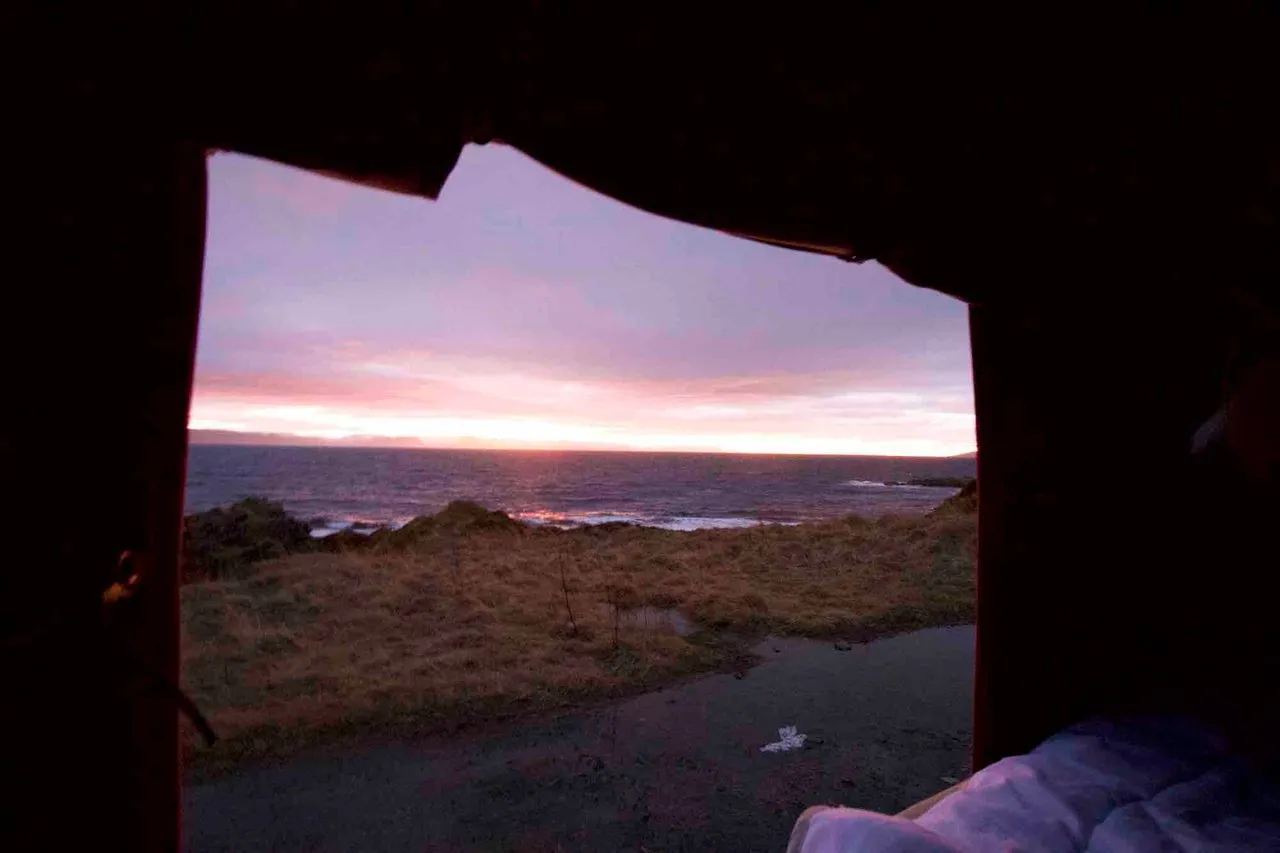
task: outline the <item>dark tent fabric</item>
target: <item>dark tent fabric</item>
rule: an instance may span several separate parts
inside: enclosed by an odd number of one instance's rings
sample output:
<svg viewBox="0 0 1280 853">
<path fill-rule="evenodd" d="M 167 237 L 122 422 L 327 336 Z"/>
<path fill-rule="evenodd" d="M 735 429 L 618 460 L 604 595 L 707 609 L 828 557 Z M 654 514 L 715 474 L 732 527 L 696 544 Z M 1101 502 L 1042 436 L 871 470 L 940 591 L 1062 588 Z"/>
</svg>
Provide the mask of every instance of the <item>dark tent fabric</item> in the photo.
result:
<svg viewBox="0 0 1280 853">
<path fill-rule="evenodd" d="M 530 3 L 446 14 L 434 8 L 388 6 L 291 16 L 287 3 L 239 15 L 217 7 L 200 25 L 204 92 L 199 134 L 214 144 L 413 193 L 435 196 L 464 143 L 502 140 L 588 186 L 649 211 L 729 232 L 852 259 L 876 258 L 915 284 L 976 301 L 1111 294 L 1118 279 L 1142 296 L 1223 284 L 1260 293 L 1280 269 L 1280 127 L 1271 118 L 1280 66 L 1273 48 L 1280 24 L 1265 8 L 1239 15 L 1207 5 L 1177 11 L 1036 17 L 896 5 L 831 13 L 814 9 L 769 15 L 656 7 L 633 11 Z"/>
</svg>

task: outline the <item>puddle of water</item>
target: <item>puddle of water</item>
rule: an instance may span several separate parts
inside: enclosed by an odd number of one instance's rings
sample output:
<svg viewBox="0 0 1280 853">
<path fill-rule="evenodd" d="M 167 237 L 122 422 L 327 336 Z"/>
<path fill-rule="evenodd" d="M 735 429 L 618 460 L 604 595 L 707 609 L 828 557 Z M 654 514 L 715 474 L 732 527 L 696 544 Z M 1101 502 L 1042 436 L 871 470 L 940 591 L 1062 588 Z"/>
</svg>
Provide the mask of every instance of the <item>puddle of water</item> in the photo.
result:
<svg viewBox="0 0 1280 853">
<path fill-rule="evenodd" d="M 677 610 L 672 608 L 660 608 L 647 605 L 622 610 L 619 619 L 621 627 L 625 630 L 653 631 L 670 632 L 683 637 L 694 633 L 695 627 L 689 619 Z M 600 606 L 600 612 L 612 618 L 612 611 L 608 604 Z"/>
</svg>

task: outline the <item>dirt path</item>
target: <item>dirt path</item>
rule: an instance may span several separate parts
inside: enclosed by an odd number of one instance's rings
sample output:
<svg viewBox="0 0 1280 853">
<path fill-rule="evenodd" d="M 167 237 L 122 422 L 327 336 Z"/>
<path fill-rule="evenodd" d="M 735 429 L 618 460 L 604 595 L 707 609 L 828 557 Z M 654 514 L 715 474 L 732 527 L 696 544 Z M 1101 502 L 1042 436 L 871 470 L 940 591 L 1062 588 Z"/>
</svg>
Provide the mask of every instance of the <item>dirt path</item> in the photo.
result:
<svg viewBox="0 0 1280 853">
<path fill-rule="evenodd" d="M 808 805 L 827 801 L 892 812 L 947 786 L 966 772 L 971 726 L 973 628 L 957 627 L 922 631 L 841 651 L 829 643 L 796 639 L 768 640 L 756 648 L 765 660 L 743 676 L 715 675 L 594 710 L 445 742 L 439 739 L 315 755 L 187 787 L 184 800 L 187 851 L 491 850 L 536 851 L 690 850 L 783 851 L 794 818 Z M 794 724 L 810 738 L 804 750 L 762 754 L 760 746 L 778 739 L 777 728 Z"/>
</svg>

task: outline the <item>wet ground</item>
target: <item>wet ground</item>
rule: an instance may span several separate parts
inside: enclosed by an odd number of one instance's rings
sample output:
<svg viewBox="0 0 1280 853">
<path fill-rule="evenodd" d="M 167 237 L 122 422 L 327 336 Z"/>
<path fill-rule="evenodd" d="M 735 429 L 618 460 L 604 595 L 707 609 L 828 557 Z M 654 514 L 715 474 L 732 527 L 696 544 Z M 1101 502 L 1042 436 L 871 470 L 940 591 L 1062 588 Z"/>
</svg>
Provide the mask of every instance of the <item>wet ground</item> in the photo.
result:
<svg viewBox="0 0 1280 853">
<path fill-rule="evenodd" d="M 831 643 L 796 639 L 767 640 L 756 648 L 763 662 L 743 675 L 719 674 L 596 709 L 465 736 L 316 754 L 281 765 L 257 767 L 185 789 L 185 849 L 192 851 L 508 850 L 512 851 L 717 850 L 782 852 L 795 817 L 808 805 L 833 802 L 893 813 L 966 775 L 970 739 L 974 631 L 971 627 L 932 629 L 840 650 Z M 788 724 L 808 736 L 804 749 L 784 752 L 760 752 Z"/>
</svg>

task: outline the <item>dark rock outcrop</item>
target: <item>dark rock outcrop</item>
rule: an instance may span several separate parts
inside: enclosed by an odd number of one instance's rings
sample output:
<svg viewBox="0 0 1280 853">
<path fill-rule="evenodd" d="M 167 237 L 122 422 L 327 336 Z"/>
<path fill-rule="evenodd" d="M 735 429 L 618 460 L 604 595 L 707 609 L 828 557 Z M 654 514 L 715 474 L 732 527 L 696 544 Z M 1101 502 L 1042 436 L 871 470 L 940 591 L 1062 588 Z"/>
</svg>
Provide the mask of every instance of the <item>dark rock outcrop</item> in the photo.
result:
<svg viewBox="0 0 1280 853">
<path fill-rule="evenodd" d="M 977 512 L 978 506 L 978 482 L 975 478 L 967 484 L 956 494 L 944 500 L 932 514 L 956 513 L 968 514 Z"/>
<path fill-rule="evenodd" d="M 282 504 L 261 498 L 249 497 L 231 505 L 185 516 L 183 538 L 184 578 L 188 580 L 224 578 L 236 575 L 255 562 L 316 550 L 316 544 L 306 524 L 287 514 Z"/>
<path fill-rule="evenodd" d="M 505 532 L 513 534 L 528 533 L 529 527 L 499 511 L 493 511 L 470 501 L 459 500 L 452 502 L 435 515 L 420 516 L 399 529 L 379 536 L 380 543 L 393 548 L 403 548 L 412 547 L 425 541 L 441 537 L 453 537 L 474 532 Z"/>
</svg>

